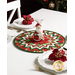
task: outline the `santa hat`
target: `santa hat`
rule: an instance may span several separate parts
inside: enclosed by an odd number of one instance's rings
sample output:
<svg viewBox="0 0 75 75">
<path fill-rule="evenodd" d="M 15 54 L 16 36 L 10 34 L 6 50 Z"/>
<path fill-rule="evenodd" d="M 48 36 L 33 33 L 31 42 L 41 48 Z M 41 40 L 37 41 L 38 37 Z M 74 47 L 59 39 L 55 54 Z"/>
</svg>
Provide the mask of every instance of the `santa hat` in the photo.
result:
<svg viewBox="0 0 75 75">
<path fill-rule="evenodd" d="M 41 26 L 40 23 L 38 23 L 34 26 L 36 27 Z"/>
</svg>

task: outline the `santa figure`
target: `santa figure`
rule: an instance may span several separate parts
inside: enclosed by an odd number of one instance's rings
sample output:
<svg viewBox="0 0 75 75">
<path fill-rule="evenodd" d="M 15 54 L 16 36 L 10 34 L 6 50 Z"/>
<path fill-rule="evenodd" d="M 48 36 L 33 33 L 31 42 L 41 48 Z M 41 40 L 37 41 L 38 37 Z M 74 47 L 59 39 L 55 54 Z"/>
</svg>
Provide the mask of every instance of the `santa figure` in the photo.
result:
<svg viewBox="0 0 75 75">
<path fill-rule="evenodd" d="M 34 33 L 34 40 L 36 41 L 40 41 L 41 39 L 44 40 L 43 33 L 44 32 L 41 27 L 40 23 L 37 23 L 35 27 L 36 27 L 36 29 Z"/>
</svg>

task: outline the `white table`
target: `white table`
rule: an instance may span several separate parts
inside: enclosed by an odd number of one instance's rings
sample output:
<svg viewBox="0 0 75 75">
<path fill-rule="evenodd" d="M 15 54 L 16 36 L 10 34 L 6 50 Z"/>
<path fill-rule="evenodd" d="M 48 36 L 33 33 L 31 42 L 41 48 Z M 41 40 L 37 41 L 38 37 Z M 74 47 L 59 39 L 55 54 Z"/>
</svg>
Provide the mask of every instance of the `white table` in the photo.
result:
<svg viewBox="0 0 75 75">
<path fill-rule="evenodd" d="M 14 47 L 13 42 L 13 38 L 11 42 L 10 43 L 9 45 L 8 43 L 7 52 L 7 61 L 8 69 L 7 67 L 8 75 L 52 75 L 52 74 L 40 72 L 36 70 L 35 69 L 33 65 L 34 65 L 34 60 L 41 54 L 31 53 L 25 52 L 17 49 L 17 48 Z M 46 9 L 42 9 L 44 8 L 41 9 L 31 14 L 32 17 L 35 18 L 44 19 L 42 22 L 42 28 L 46 30 L 49 30 L 57 32 L 63 35 L 64 37 L 67 33 L 67 14 L 65 13 L 54 11 Z M 67 73 L 62 73 L 64 74 L 59 74 L 62 75 L 67 75 Z M 7 32 L 11 34 L 13 33 Z M 14 31 L 13 32 L 14 34 Z"/>
</svg>

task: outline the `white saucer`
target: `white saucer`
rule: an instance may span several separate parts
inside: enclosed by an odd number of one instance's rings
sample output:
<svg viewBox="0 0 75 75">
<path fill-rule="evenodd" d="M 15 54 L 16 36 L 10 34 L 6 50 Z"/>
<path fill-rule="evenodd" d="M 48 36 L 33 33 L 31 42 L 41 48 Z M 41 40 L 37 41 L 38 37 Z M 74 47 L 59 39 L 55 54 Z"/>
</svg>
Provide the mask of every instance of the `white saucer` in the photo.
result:
<svg viewBox="0 0 75 75">
<path fill-rule="evenodd" d="M 52 50 L 45 52 L 41 55 L 39 56 L 37 60 L 40 66 L 39 67 L 44 70 L 47 71 L 51 72 L 56 74 L 57 73 L 53 68 L 53 61 L 50 61 L 48 58 L 49 56 L 52 52 Z M 66 62 L 62 62 L 64 63 L 64 67 L 63 71 L 66 71 L 67 69 L 67 60 Z"/>
<path fill-rule="evenodd" d="M 24 25 L 22 24 L 23 18 L 19 18 L 19 19 L 14 20 L 13 23 L 16 27 L 23 29 L 32 28 L 34 28 L 37 22 L 35 21 L 31 23 L 33 24 L 28 25 Z"/>
</svg>

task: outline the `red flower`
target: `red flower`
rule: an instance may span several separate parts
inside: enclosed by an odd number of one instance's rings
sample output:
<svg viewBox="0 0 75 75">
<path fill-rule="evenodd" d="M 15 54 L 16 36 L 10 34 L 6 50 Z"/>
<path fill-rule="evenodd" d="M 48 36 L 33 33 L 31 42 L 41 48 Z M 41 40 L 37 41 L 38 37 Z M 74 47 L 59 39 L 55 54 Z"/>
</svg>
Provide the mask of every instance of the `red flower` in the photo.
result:
<svg viewBox="0 0 75 75">
<path fill-rule="evenodd" d="M 28 25 L 32 24 L 32 21 L 29 20 L 28 23 Z"/>
<path fill-rule="evenodd" d="M 24 20 L 21 22 L 25 25 L 29 25 L 33 23 L 32 22 L 35 20 L 29 15 L 25 16 L 27 15 L 23 15 Z"/>
<path fill-rule="evenodd" d="M 32 23 L 34 20 L 32 17 L 31 19 Z"/>
<path fill-rule="evenodd" d="M 48 59 L 53 60 L 55 59 L 55 55 L 54 54 L 50 54 L 48 58 Z"/>
<path fill-rule="evenodd" d="M 25 20 L 27 16 L 25 15 L 23 15 L 23 17 Z"/>
<path fill-rule="evenodd" d="M 23 19 L 22 24 L 26 25 L 27 23 L 28 25 L 28 21 L 24 20 Z"/>
<path fill-rule="evenodd" d="M 60 60 L 64 62 L 67 61 L 67 57 L 63 55 L 65 55 L 65 52 L 62 50 L 59 51 L 58 49 L 53 49 L 55 50 L 51 52 L 54 52 L 50 54 L 48 58 L 50 60 L 55 60 L 53 61 Z"/>
<path fill-rule="evenodd" d="M 61 60 L 58 58 L 54 58 L 54 61 Z"/>
<path fill-rule="evenodd" d="M 58 53 L 58 49 L 54 49 L 52 52 L 53 52 L 54 55 L 57 51 Z"/>
<path fill-rule="evenodd" d="M 64 62 L 68 60 L 67 59 L 66 56 L 63 56 L 59 59 Z"/>
<path fill-rule="evenodd" d="M 31 18 L 31 15 L 26 16 L 30 18 Z"/>
</svg>

